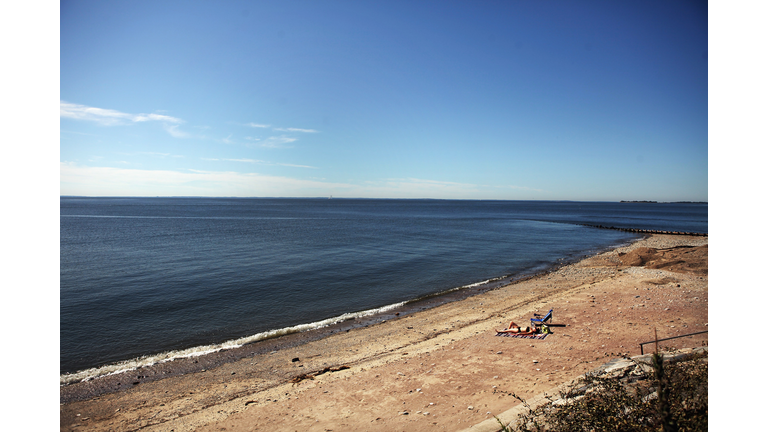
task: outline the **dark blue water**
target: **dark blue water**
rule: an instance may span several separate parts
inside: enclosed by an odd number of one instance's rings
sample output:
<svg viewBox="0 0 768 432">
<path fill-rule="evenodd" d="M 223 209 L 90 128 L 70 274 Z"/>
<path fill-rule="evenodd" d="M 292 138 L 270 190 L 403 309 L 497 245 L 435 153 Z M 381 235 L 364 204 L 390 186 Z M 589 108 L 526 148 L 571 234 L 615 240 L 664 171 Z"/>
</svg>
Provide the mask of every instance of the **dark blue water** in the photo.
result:
<svg viewBox="0 0 768 432">
<path fill-rule="evenodd" d="M 60 371 L 73 372 L 152 354 L 212 344 L 389 305 L 497 277 L 537 271 L 564 259 L 590 253 L 637 237 L 631 234 L 582 226 L 588 224 L 649 229 L 707 232 L 707 205 L 503 201 L 148 198 L 60 198 Z"/>
</svg>

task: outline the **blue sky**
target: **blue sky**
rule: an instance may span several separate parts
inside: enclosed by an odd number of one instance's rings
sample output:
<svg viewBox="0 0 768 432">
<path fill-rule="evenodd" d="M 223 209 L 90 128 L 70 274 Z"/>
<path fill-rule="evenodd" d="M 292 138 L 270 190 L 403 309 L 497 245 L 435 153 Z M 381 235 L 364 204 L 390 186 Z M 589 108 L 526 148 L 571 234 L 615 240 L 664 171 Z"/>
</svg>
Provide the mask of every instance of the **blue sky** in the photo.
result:
<svg viewBox="0 0 768 432">
<path fill-rule="evenodd" d="M 66 195 L 111 196 L 246 196 L 594 200 L 708 201 L 708 3 L 699 1 L 398 2 L 308 1 L 253 2 L 171 1 L 61 1 L 60 6 L 60 194 Z"/>
</svg>

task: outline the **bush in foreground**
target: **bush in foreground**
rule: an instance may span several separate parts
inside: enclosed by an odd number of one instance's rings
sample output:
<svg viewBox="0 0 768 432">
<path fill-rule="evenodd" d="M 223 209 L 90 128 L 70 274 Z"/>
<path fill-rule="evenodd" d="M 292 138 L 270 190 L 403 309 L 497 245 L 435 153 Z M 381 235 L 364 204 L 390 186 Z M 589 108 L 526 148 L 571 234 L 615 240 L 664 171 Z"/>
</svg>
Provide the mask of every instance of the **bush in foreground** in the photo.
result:
<svg viewBox="0 0 768 432">
<path fill-rule="evenodd" d="M 677 361 L 664 360 L 658 352 L 652 356 L 650 364 L 635 367 L 613 376 L 587 375 L 576 384 L 563 391 L 557 400 L 549 398 L 549 402 L 533 409 L 522 399 L 516 396 L 528 410 L 520 416 L 517 422 L 506 426 L 499 421 L 505 432 L 530 432 L 619 431 L 623 432 L 642 431 L 684 432 L 695 431 L 706 431 L 708 426 L 708 359 L 705 351 Z"/>
</svg>

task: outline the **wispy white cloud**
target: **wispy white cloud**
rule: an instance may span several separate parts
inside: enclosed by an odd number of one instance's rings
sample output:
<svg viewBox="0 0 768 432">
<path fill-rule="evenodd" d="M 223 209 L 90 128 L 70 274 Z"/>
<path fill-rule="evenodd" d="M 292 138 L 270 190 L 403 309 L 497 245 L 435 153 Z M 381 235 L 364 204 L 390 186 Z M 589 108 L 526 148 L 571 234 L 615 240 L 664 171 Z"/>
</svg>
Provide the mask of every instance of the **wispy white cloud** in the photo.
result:
<svg viewBox="0 0 768 432">
<path fill-rule="evenodd" d="M 248 159 L 242 158 L 244 159 L 222 159 L 223 161 L 238 162 L 255 163 L 262 162 L 257 160 L 252 159 Z"/>
<path fill-rule="evenodd" d="M 257 146 L 267 148 L 290 148 L 293 146 L 287 145 L 298 140 L 297 138 L 289 135 L 282 134 L 277 136 L 272 136 L 265 138 L 250 136 L 245 137 L 245 140 L 250 141 L 249 146 Z M 318 133 L 319 131 L 313 129 L 293 128 L 272 128 L 272 131 L 295 133 Z M 267 124 L 247 123 L 246 126 L 257 128 L 271 128 L 271 125 Z"/>
<path fill-rule="evenodd" d="M 90 107 L 60 101 L 60 117 L 97 122 L 104 125 L 109 125 L 124 124 L 128 121 L 130 121 L 131 115 L 113 110 Z"/>
<path fill-rule="evenodd" d="M 271 128 L 275 131 L 286 132 L 290 132 L 313 133 L 318 133 L 319 131 L 312 129 L 297 128 L 291 127 L 284 128 L 280 127 L 276 127 L 272 128 L 271 124 L 263 124 L 251 122 L 243 125 L 254 128 Z"/>
<path fill-rule="evenodd" d="M 132 121 L 136 122 L 153 121 L 159 121 L 169 123 L 182 123 L 183 121 L 179 119 L 170 116 L 155 114 L 139 114 L 132 117 Z"/>
<path fill-rule="evenodd" d="M 289 167 L 304 168 L 317 169 L 317 167 L 310 166 L 306 165 L 292 164 L 273 162 L 244 158 L 225 158 L 221 159 L 215 158 L 201 158 L 202 160 L 213 161 L 221 161 L 236 162 L 249 163 L 270 166 L 284 166 Z"/>
<path fill-rule="evenodd" d="M 295 164 L 279 163 L 270 163 L 273 165 L 291 167 L 300 168 L 319 169 L 316 167 L 304 165 Z"/>
<path fill-rule="evenodd" d="M 60 165 L 60 194 L 65 195 L 104 196 L 217 196 L 266 197 L 307 197 L 328 196 L 332 190 L 349 188 L 353 186 L 341 183 L 323 182 L 279 176 L 273 176 L 256 173 L 245 173 L 193 170 L 182 171 L 133 169 L 109 167 L 88 167 L 62 161 Z"/>
<path fill-rule="evenodd" d="M 161 114 L 136 114 L 124 113 L 116 110 L 93 107 L 61 101 L 60 102 L 60 117 L 77 120 L 94 122 L 104 126 L 113 126 L 124 125 L 147 122 L 159 122 L 163 123 L 163 128 L 172 136 L 178 138 L 189 138 L 191 135 L 178 129 L 179 125 L 185 122 L 178 118 Z"/>
<path fill-rule="evenodd" d="M 187 138 L 191 136 L 188 133 L 178 130 L 178 125 L 172 125 L 164 124 L 164 129 L 172 136 L 176 138 Z"/>
<path fill-rule="evenodd" d="M 116 110 L 92 107 L 60 101 L 60 117 L 95 122 L 107 126 L 153 121 L 177 124 L 183 123 L 183 120 L 170 116 L 158 114 L 134 114 L 124 113 Z"/>
<path fill-rule="evenodd" d="M 129 156 L 144 155 L 161 158 L 169 157 L 176 158 L 184 158 L 184 155 L 177 155 L 169 153 L 155 152 L 135 152 L 131 153 L 120 152 L 116 153 L 125 156 Z"/>
<path fill-rule="evenodd" d="M 249 173 L 195 170 L 178 171 L 162 170 L 147 170 L 107 167 L 89 167 L 63 161 L 60 166 L 60 194 L 65 195 L 106 196 L 221 196 L 296 197 L 312 197 L 333 195 L 337 197 L 398 198 L 479 199 L 530 199 L 536 196 L 510 194 L 508 186 L 487 187 L 473 184 L 410 178 L 398 179 L 388 179 L 358 183 L 340 183 L 316 179 L 302 179 L 283 176 L 271 176 L 253 172 Z"/>
<path fill-rule="evenodd" d="M 182 155 L 175 155 L 170 153 L 150 152 L 138 152 L 137 154 L 154 156 L 159 157 L 167 157 L 180 158 L 184 158 L 184 156 Z"/>
<path fill-rule="evenodd" d="M 276 131 L 291 132 L 314 133 L 318 133 L 318 131 L 316 130 L 311 129 L 293 128 L 274 128 L 272 129 Z"/>
<path fill-rule="evenodd" d="M 297 141 L 297 138 L 290 137 L 283 135 L 278 136 L 272 136 L 265 139 L 260 142 L 258 146 L 269 148 L 290 148 L 293 146 L 286 145 L 296 141 Z"/>
</svg>

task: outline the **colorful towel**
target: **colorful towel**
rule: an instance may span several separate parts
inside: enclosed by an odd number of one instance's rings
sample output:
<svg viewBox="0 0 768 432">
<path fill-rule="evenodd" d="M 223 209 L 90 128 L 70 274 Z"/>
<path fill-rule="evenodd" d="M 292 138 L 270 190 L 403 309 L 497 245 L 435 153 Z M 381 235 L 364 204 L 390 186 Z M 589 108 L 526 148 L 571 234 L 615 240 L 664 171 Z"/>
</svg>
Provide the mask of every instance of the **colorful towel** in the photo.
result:
<svg viewBox="0 0 768 432">
<path fill-rule="evenodd" d="M 541 340 L 545 339 L 548 334 L 546 333 L 531 335 L 523 335 L 512 333 L 499 333 L 497 332 L 496 336 L 511 337 L 515 338 L 534 339 Z"/>
</svg>

